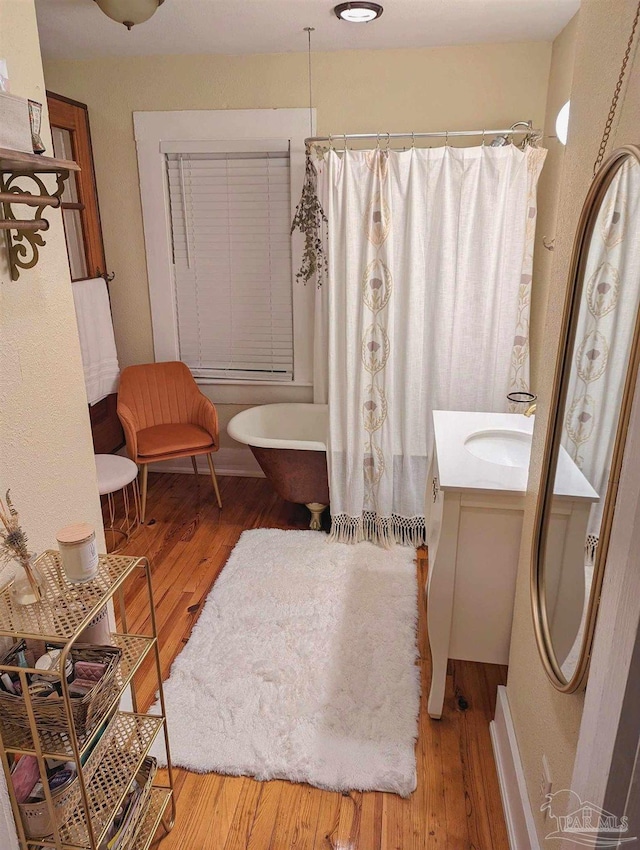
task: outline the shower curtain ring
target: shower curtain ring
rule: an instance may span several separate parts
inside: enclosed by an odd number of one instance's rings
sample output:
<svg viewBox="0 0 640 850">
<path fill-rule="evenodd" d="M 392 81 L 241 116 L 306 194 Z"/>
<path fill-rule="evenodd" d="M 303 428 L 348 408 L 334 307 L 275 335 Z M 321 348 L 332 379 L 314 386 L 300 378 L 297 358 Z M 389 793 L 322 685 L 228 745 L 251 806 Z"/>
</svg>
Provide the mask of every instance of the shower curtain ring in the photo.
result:
<svg viewBox="0 0 640 850">
<path fill-rule="evenodd" d="M 347 149 L 347 137 L 346 133 L 343 134 L 344 144 L 344 150 L 346 153 Z"/>
<path fill-rule="evenodd" d="M 380 135 L 381 134 L 377 133 L 376 138 L 376 149 L 379 150 L 380 150 Z"/>
<path fill-rule="evenodd" d="M 390 148 L 390 134 L 388 131 L 386 134 L 387 137 L 386 150 L 388 152 Z"/>
<path fill-rule="evenodd" d="M 330 150 L 335 150 L 335 148 L 333 142 L 333 138 L 332 134 L 329 134 L 329 146 Z"/>
<path fill-rule="evenodd" d="M 412 146 L 411 144 L 412 149 L 415 149 L 415 135 L 414 131 L 411 132 Z"/>
<path fill-rule="evenodd" d="M 485 144 L 485 140 L 486 130 L 483 129 L 482 134 L 482 145 L 484 148 Z"/>
<path fill-rule="evenodd" d="M 448 144 L 449 132 L 447 129 L 445 132 L 445 147 L 448 147 Z"/>
</svg>

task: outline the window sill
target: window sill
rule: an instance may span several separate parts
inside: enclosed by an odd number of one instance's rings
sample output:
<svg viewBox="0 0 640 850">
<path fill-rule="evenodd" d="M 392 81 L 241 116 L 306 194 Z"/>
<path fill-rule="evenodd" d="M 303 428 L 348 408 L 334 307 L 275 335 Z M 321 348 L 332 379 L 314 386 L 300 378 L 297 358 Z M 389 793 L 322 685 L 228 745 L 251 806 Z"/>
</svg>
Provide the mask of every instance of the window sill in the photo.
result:
<svg viewBox="0 0 640 850">
<path fill-rule="evenodd" d="M 206 395 L 217 405 L 237 405 L 252 406 L 277 403 L 308 403 L 313 401 L 313 385 L 309 382 L 296 382 L 278 383 L 271 381 L 256 382 L 240 381 L 227 381 L 220 379 L 196 379 L 201 391 Z"/>
<path fill-rule="evenodd" d="M 313 387 L 313 383 L 305 381 L 270 381 L 248 380 L 234 380 L 215 378 L 207 378 L 198 377 L 194 379 L 198 385 L 217 386 L 249 387 L 249 386 L 272 387 L 284 388 L 295 387 Z"/>
</svg>

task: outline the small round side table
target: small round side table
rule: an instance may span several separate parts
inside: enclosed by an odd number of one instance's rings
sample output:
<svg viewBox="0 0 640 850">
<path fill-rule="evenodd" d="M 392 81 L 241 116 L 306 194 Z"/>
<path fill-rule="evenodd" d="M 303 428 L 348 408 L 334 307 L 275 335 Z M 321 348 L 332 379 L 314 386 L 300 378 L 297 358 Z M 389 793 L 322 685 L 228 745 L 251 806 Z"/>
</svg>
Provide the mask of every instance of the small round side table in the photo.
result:
<svg viewBox="0 0 640 850">
<path fill-rule="evenodd" d="M 110 533 L 112 548 L 107 545 L 109 553 L 115 553 L 128 542 L 133 532 L 140 525 L 140 497 L 138 483 L 138 469 L 136 464 L 128 458 L 117 455 L 105 454 L 95 455 L 99 494 L 107 496 L 109 515 L 109 525 L 105 527 L 105 534 Z M 114 494 L 121 489 L 124 512 L 124 516 L 120 524 L 116 526 L 116 510 Z M 117 546 L 118 538 L 122 538 Z M 131 499 L 129 489 L 131 488 Z"/>
</svg>

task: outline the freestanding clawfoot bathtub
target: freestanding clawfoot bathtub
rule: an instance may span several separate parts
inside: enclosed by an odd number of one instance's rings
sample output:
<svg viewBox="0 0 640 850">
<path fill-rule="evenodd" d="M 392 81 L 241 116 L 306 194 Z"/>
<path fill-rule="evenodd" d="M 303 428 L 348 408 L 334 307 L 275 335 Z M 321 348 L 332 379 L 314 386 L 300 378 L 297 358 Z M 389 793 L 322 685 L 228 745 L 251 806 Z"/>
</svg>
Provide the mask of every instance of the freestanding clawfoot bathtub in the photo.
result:
<svg viewBox="0 0 640 850">
<path fill-rule="evenodd" d="M 329 503 L 329 491 L 326 458 L 326 439 L 328 427 L 328 405 L 297 403 L 281 403 L 254 407 L 241 412 L 231 419 L 227 427 L 228 434 L 237 441 L 249 446 L 260 466 L 278 494 L 285 500 L 306 505 L 311 513 L 310 529 L 321 530 L 321 515 Z"/>
</svg>

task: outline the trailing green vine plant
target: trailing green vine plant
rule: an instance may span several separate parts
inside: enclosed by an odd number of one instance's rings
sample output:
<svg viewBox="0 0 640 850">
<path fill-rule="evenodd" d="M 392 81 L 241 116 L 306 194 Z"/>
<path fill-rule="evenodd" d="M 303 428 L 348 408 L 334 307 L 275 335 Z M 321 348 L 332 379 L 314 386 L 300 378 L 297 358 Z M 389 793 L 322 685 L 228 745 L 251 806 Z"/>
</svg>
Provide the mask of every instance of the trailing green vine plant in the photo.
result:
<svg viewBox="0 0 640 850">
<path fill-rule="evenodd" d="M 300 268 L 296 274 L 296 278 L 306 284 L 315 274 L 318 287 L 322 286 L 326 279 L 328 271 L 328 262 L 322 238 L 323 227 L 328 221 L 319 199 L 317 191 L 317 172 L 311 158 L 311 153 L 307 149 L 305 171 L 305 177 L 301 197 L 296 209 L 291 228 L 291 233 L 298 229 L 304 236 L 304 250 Z"/>
</svg>

